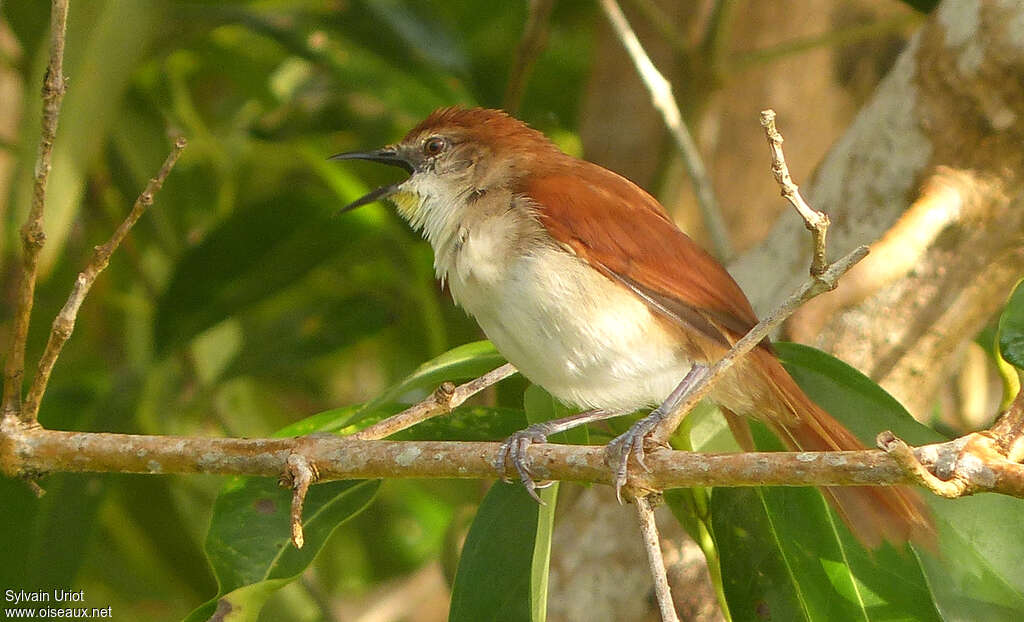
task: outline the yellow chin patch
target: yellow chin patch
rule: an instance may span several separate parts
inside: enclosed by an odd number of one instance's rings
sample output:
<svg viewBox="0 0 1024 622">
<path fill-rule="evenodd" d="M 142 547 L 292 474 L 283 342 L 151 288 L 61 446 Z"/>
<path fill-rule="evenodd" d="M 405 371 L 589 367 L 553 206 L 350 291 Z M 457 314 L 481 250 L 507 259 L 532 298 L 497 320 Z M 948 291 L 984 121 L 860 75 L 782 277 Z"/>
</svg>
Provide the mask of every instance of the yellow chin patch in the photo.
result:
<svg viewBox="0 0 1024 622">
<path fill-rule="evenodd" d="M 419 196 L 412 192 L 401 190 L 390 195 L 388 199 L 394 203 L 401 216 L 409 219 L 417 212 L 421 202 Z"/>
</svg>

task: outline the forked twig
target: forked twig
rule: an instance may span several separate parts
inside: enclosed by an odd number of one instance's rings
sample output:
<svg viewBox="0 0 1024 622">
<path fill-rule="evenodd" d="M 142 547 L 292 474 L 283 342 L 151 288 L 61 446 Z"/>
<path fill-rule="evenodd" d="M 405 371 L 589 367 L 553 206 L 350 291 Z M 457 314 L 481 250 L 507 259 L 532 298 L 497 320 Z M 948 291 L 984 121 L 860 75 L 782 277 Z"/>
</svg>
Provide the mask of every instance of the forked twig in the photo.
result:
<svg viewBox="0 0 1024 622">
<path fill-rule="evenodd" d="M 770 147 L 772 172 L 780 186 L 783 194 L 794 205 L 814 238 L 815 250 L 810 269 L 811 276 L 797 290 L 745 335 L 693 385 L 686 398 L 672 415 L 661 422 L 651 435 L 651 441 L 664 442 L 674 431 L 688 412 L 702 399 L 708 395 L 715 382 L 742 356 L 751 350 L 809 299 L 835 288 L 840 277 L 869 253 L 868 247 L 860 246 L 830 265 L 825 258 L 825 243 L 829 220 L 827 215 L 812 209 L 802 198 L 788 171 L 782 149 L 782 137 L 774 125 L 775 112 L 769 109 L 761 112 L 760 118 Z"/>
<path fill-rule="evenodd" d="M 807 229 L 811 232 L 814 245 L 810 273 L 814 278 L 822 275 L 828 267 L 826 255 L 826 236 L 830 221 L 827 215 L 810 207 L 803 198 L 798 187 L 791 178 L 782 148 L 783 138 L 776 128 L 775 123 L 776 113 L 769 109 L 760 112 L 760 122 L 766 136 L 771 153 L 771 170 L 780 187 L 782 196 L 795 208 L 803 220 Z"/>
<path fill-rule="evenodd" d="M 177 137 L 173 148 L 155 177 L 150 179 L 146 187 L 137 199 L 129 213 L 107 242 L 95 248 L 92 259 L 77 277 L 70 296 L 53 322 L 51 331 L 31 386 L 22 408 L 22 418 L 27 421 L 35 421 L 54 365 L 64 345 L 72 334 L 79 309 L 95 280 L 108 264 L 111 256 L 137 221 L 152 203 L 155 193 L 159 191 L 187 143 L 183 137 Z"/>
<path fill-rule="evenodd" d="M 53 0 L 51 10 L 51 39 L 48 65 L 42 90 L 43 105 L 40 141 L 34 173 L 33 194 L 28 214 L 20 232 L 22 241 L 22 267 L 12 326 L 11 339 L 4 369 L 1 415 L 19 414 L 26 423 L 35 423 L 35 414 L 24 413 L 21 404 L 25 351 L 33 303 L 39 256 L 45 242 L 43 223 L 46 190 L 53 148 L 65 86 L 63 64 L 68 6 L 68 0 Z"/>
</svg>

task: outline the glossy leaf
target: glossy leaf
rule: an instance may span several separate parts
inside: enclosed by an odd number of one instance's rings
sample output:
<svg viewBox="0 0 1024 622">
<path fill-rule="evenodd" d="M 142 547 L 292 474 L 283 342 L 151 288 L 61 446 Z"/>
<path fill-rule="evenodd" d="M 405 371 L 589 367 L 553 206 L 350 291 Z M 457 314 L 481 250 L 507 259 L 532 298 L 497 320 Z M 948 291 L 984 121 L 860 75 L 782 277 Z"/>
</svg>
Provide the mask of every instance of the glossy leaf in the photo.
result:
<svg viewBox="0 0 1024 622">
<path fill-rule="evenodd" d="M 304 505 L 303 524 L 306 546 L 297 550 L 290 543 L 290 509 L 291 493 L 269 478 L 233 478 L 224 487 L 216 502 L 205 548 L 219 585 L 218 595 L 194 611 L 187 620 L 207 620 L 215 611 L 225 613 L 224 620 L 255 620 L 263 604 L 272 593 L 298 576 L 312 561 L 332 532 L 342 523 L 365 509 L 380 487 L 378 481 L 339 481 L 315 485 L 310 488 Z"/>
<path fill-rule="evenodd" d="M 481 504 L 465 542 L 453 585 L 449 622 L 467 620 L 518 620 L 539 622 L 546 618 L 547 586 L 554 512 L 558 488 L 557 483 L 538 491 L 544 505 L 537 504 L 519 482 L 510 484 L 499 481 L 493 485 Z M 539 387 L 531 386 L 524 397 L 525 419 L 532 423 L 564 416 L 565 408 Z"/>
<path fill-rule="evenodd" d="M 1005 360 L 1019 369 L 1024 370 L 1024 280 L 1017 285 L 1008 302 L 1000 318 L 998 336 L 1000 354 Z"/>
<path fill-rule="evenodd" d="M 539 492 L 546 505 L 541 506 L 532 499 L 521 485 L 499 482 L 493 485 L 481 504 L 467 536 L 458 565 L 452 592 L 449 622 L 535 622 L 544 620 L 547 594 L 547 576 L 557 483 Z"/>
<path fill-rule="evenodd" d="M 984 619 L 1010 619 L 1024 615 L 1024 583 L 1014 561 L 1024 554 L 1020 540 L 998 526 L 1024 521 L 1024 502 L 1017 499 L 981 496 L 945 502 L 925 495 L 934 512 L 940 539 L 940 555 L 937 559 L 927 552 L 898 555 L 889 545 L 871 553 L 862 549 L 815 490 L 781 488 L 715 489 L 712 498 L 712 516 L 717 544 L 720 548 L 727 599 L 734 617 L 771 615 L 775 619 L 939 619 L 961 619 L 972 610 L 986 612 Z M 870 445 L 877 433 L 888 428 L 915 445 L 940 439 L 935 433 L 912 420 L 897 402 L 859 372 L 816 350 L 791 344 L 778 344 L 778 349 L 791 373 L 811 396 Z M 781 445 L 762 428 L 755 427 L 759 447 L 778 449 Z"/>
</svg>

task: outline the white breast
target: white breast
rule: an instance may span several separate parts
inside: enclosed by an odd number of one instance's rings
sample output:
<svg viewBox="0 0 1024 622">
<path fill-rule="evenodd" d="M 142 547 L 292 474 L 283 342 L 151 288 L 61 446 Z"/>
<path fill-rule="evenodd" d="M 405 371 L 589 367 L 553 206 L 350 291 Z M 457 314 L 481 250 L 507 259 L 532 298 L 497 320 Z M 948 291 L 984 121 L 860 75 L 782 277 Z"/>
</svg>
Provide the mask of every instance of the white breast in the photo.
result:
<svg viewBox="0 0 1024 622">
<path fill-rule="evenodd" d="M 563 401 L 583 407 L 630 411 L 660 403 L 683 377 L 692 364 L 639 298 L 585 264 L 580 258 L 552 245 L 529 245 L 535 249 L 524 255 L 509 238 L 518 228 L 505 217 L 497 216 L 459 233 L 459 243 L 448 252 L 436 254 L 438 273 L 446 273 L 454 299 L 476 320 L 501 353 L 529 379 Z"/>
</svg>

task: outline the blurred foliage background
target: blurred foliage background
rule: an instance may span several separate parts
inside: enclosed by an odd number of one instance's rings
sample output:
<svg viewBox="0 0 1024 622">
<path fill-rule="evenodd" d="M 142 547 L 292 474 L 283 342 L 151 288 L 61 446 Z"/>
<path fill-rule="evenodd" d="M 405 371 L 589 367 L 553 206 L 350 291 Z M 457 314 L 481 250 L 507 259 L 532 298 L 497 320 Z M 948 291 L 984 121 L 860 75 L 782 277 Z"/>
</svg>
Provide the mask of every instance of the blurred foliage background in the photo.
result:
<svg viewBox="0 0 1024 622">
<path fill-rule="evenodd" d="M 56 429 L 221 436 L 264 436 L 313 413 L 368 400 L 433 356 L 483 337 L 434 280 L 430 250 L 385 205 L 372 205 L 338 219 L 332 211 L 398 174 L 370 164 L 330 163 L 327 155 L 390 143 L 437 106 L 459 104 L 509 108 L 568 150 L 616 169 L 658 193 L 688 231 L 703 237 L 688 183 L 631 68 L 594 2 L 462 2 L 385 0 L 190 2 L 163 0 L 90 0 L 71 4 L 65 72 L 69 79 L 50 176 L 43 264 L 27 356 L 32 363 L 91 248 L 106 239 L 170 149 L 171 135 L 184 134 L 190 144 L 152 207 L 96 284 L 55 372 L 41 412 L 41 424 Z M 655 61 L 669 76 L 707 154 L 734 241 L 741 250 L 759 239 L 782 207 L 764 162 L 756 112 L 769 105 L 794 121 L 786 131 L 788 156 L 797 178 L 804 179 L 883 75 L 921 15 L 899 2 L 791 0 L 781 9 L 750 1 L 681 3 L 636 0 L 623 3 Z M 112 606 L 117 619 L 176 620 L 218 590 L 201 548 L 222 478 L 104 475 L 51 475 L 41 482 L 48 493 L 38 501 L 22 483 L 0 479 L 0 516 L 5 527 L 0 557 L 0 586 L 35 590 L 51 586 L 84 589 L 90 606 Z M 382 487 L 370 507 L 335 532 L 310 570 L 273 597 L 261 620 L 441 619 L 447 610 L 447 588 L 459 542 L 487 487 L 485 482 L 393 481 Z M 39 90 L 48 42 L 48 6 L 41 1 L 11 0 L 0 5 L 0 283 L 0 335 L 8 335 L 17 265 L 17 230 L 27 208 L 39 128 Z M 490 406 L 521 409 L 525 382 L 514 378 L 482 398 Z M 357 617 L 386 609 L 388 598 L 414 599 L 417 608 L 388 617 Z M 545 25 L 541 47 L 522 44 L 530 12 Z M 395 398 L 409 403 L 424 394 L 421 388 Z M 815 92 L 813 108 L 800 98 Z"/>
</svg>

